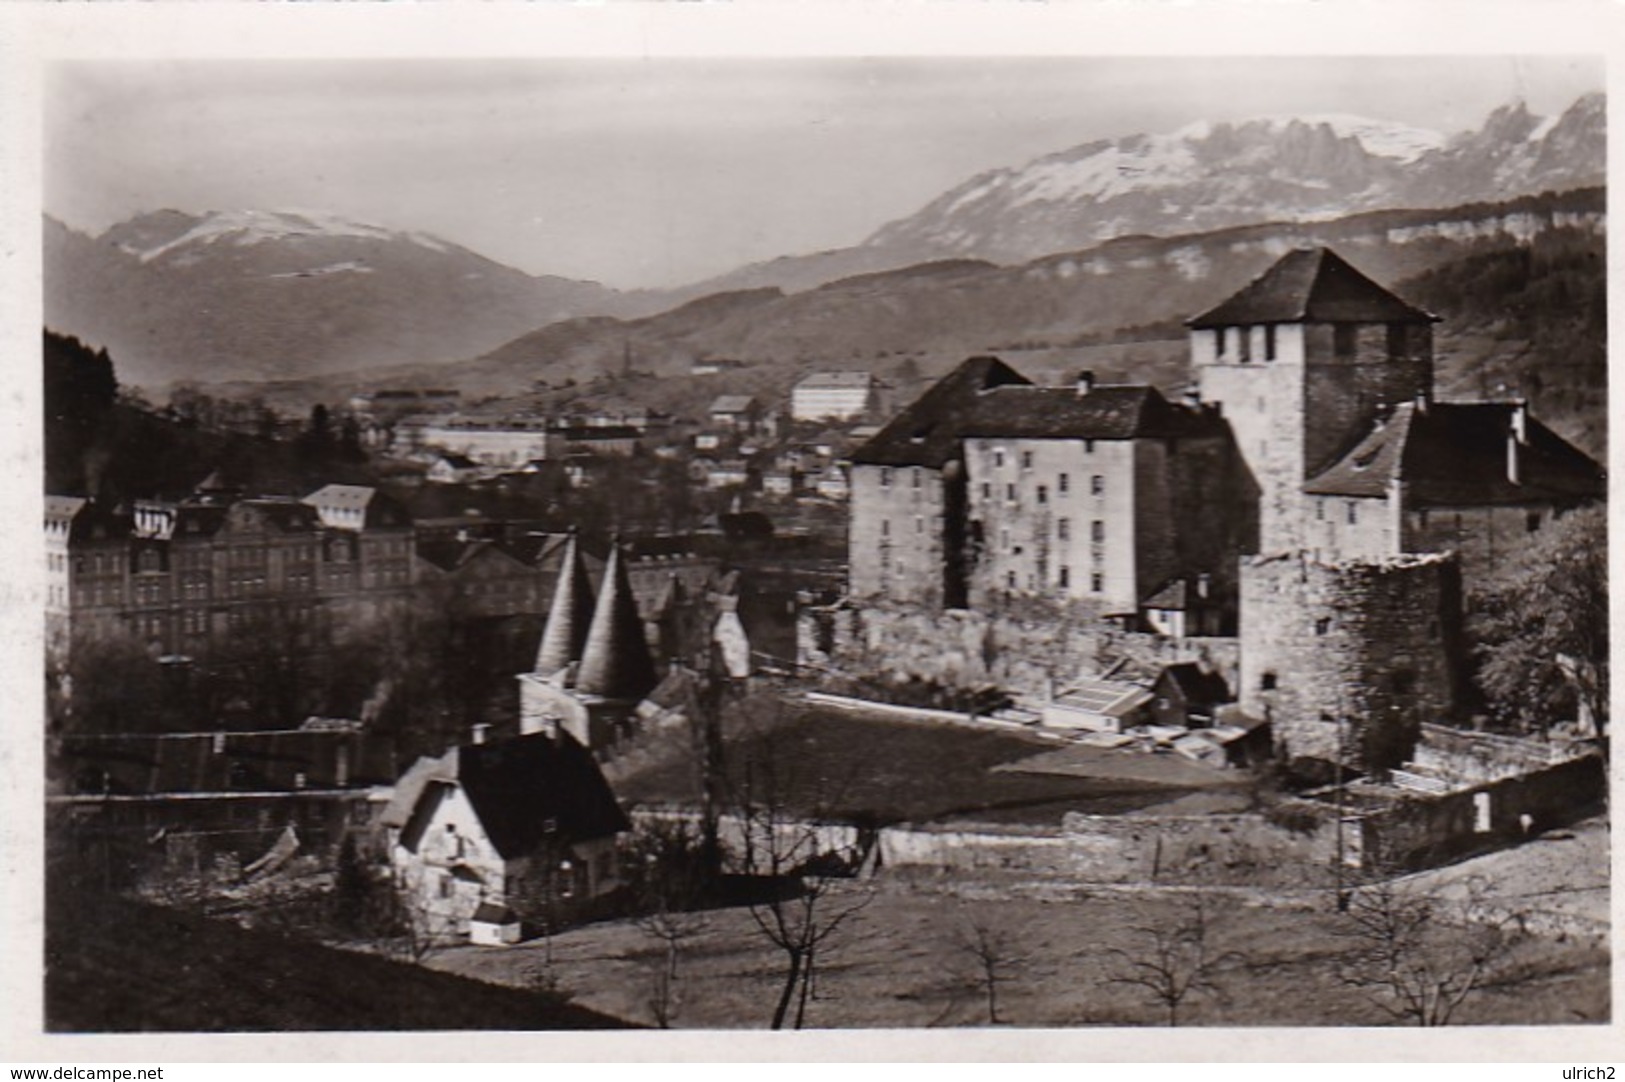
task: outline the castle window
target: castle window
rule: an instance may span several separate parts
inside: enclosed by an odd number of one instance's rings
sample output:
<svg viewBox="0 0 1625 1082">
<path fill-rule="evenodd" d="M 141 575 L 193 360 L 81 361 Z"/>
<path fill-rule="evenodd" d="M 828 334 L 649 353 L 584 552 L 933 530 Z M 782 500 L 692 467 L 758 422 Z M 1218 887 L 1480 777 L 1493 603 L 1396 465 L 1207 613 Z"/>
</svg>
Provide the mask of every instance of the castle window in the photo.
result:
<svg viewBox="0 0 1625 1082">
<path fill-rule="evenodd" d="M 1013 590 L 1017 587 L 1017 573 L 1013 570 L 1006 572 L 1006 585 L 1008 589 Z"/>
<path fill-rule="evenodd" d="M 1091 581 L 1090 588 L 1093 593 L 1099 593 L 1103 592 L 1103 576 L 1100 572 L 1091 573 Z"/>
<path fill-rule="evenodd" d="M 1058 539 L 1064 541 L 1069 540 L 1070 536 L 1070 519 L 1065 517 L 1057 519 L 1057 535 Z"/>
<path fill-rule="evenodd" d="M 1095 447 L 1095 441 L 1092 439 L 1085 439 L 1083 442 L 1085 455 L 1094 453 Z"/>
<path fill-rule="evenodd" d="M 892 470 L 888 467 L 884 467 L 880 470 L 879 481 L 881 487 L 890 487 L 892 482 Z"/>
<path fill-rule="evenodd" d="M 1345 359 L 1354 357 L 1357 347 L 1358 326 L 1353 324 L 1335 324 L 1333 330 L 1333 352 L 1336 357 Z"/>
<path fill-rule="evenodd" d="M 1033 462 L 1033 455 L 1031 451 L 1023 451 L 1021 454 L 1021 468 L 1025 470 L 1032 468 Z"/>
<path fill-rule="evenodd" d="M 1044 485 L 1038 485 L 1036 491 L 1036 501 L 1040 504 L 1048 504 L 1048 486 Z"/>
<path fill-rule="evenodd" d="M 1317 521 L 1325 521 L 1325 506 L 1323 500 L 1315 500 L 1315 517 Z"/>
<path fill-rule="evenodd" d="M 1541 525 L 1541 515 L 1539 511 L 1527 512 L 1526 519 L 1526 531 L 1532 533 L 1538 531 Z"/>
<path fill-rule="evenodd" d="M 1095 496 L 1102 496 L 1104 493 L 1104 477 L 1101 475 L 1093 475 L 1091 478 L 1091 494 Z"/>
<path fill-rule="evenodd" d="M 1066 473 L 1059 473 L 1057 481 L 1057 489 L 1060 494 L 1065 494 L 1069 492 L 1069 475 Z"/>
<path fill-rule="evenodd" d="M 1266 361 L 1274 361 L 1277 355 L 1276 338 L 1276 325 L 1267 323 L 1264 328 L 1264 349 Z"/>
<path fill-rule="evenodd" d="M 983 500 L 991 499 L 991 484 L 987 482 L 982 482 L 980 488 L 980 493 Z"/>
<path fill-rule="evenodd" d="M 1014 503 L 1017 499 L 1017 486 L 1013 483 L 1006 484 L 1006 500 Z"/>
<path fill-rule="evenodd" d="M 1354 525 L 1358 524 L 1358 504 L 1350 500 L 1347 506 L 1347 521 L 1349 525 Z"/>
<path fill-rule="evenodd" d="M 1070 582 L 1070 572 L 1069 567 L 1063 565 L 1057 568 L 1057 584 L 1060 588 L 1065 589 L 1069 588 Z"/>
<path fill-rule="evenodd" d="M 994 464 L 996 468 L 1003 468 L 1005 464 L 1005 452 L 1001 449 L 994 450 Z"/>
<path fill-rule="evenodd" d="M 1316 619 L 1314 627 L 1315 634 L 1318 636 L 1324 636 L 1329 633 L 1331 626 L 1331 619 L 1328 617 L 1321 617 Z"/>
<path fill-rule="evenodd" d="M 1093 520 L 1091 523 L 1091 541 L 1098 544 L 1104 542 L 1105 538 L 1105 523 L 1101 520 Z"/>
<path fill-rule="evenodd" d="M 1276 690 L 1278 686 L 1278 681 L 1277 674 L 1273 671 L 1266 671 L 1261 675 L 1260 684 L 1260 689 L 1264 691 Z"/>
</svg>

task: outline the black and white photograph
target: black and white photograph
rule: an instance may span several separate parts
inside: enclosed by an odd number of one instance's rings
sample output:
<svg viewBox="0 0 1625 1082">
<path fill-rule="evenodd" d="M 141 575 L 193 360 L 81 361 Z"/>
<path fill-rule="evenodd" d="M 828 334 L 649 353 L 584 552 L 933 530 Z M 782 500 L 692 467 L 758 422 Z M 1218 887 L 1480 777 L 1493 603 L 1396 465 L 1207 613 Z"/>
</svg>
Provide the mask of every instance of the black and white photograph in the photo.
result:
<svg viewBox="0 0 1625 1082">
<path fill-rule="evenodd" d="M 1217 1058 L 1248 1029 L 1361 1032 L 1371 1044 L 1416 1028 L 1599 1034 L 1613 1027 L 1608 489 L 1607 56 L 1523 48 L 1507 33 L 1498 50 L 1401 47 L 1152 55 L 1066 42 L 1036 54 L 572 52 L 520 44 L 399 54 L 79 51 L 38 60 L 39 204 L 25 207 L 39 297 L 12 380 L 32 380 L 17 556 L 37 564 L 10 738 L 31 745 L 18 817 L 44 820 L 34 870 L 39 1036 L 610 1031 L 1037 1031 L 1161 1042 L 1171 1026 Z"/>
</svg>

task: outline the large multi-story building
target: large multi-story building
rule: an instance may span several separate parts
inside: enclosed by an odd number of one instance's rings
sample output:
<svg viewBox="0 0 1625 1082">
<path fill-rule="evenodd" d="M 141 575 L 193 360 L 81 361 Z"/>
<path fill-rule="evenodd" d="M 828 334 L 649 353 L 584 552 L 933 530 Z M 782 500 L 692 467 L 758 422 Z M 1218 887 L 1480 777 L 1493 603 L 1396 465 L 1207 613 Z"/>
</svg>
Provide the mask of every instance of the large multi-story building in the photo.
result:
<svg viewBox="0 0 1625 1082">
<path fill-rule="evenodd" d="M 825 371 L 810 374 L 793 386 L 791 400 L 791 418 L 798 421 L 845 420 L 866 414 L 876 406 L 876 384 L 872 373 L 861 371 Z"/>
<path fill-rule="evenodd" d="M 1131 617 L 1171 584 L 1189 581 L 1218 596 L 1233 588 L 1235 553 L 1250 542 L 1249 503 L 1227 429 L 1215 409 L 1170 402 L 1151 386 L 1100 386 L 1086 373 L 1070 388 L 1038 387 L 993 357 L 968 360 L 853 454 L 850 593 L 854 599 L 951 608 L 990 608 L 1022 598 L 1081 605 L 1098 614 Z"/>
<path fill-rule="evenodd" d="M 905 410 L 854 455 L 849 594 L 853 605 L 993 613 L 1018 597 L 1072 615 L 1079 604 L 1144 631 L 1178 636 L 1222 630 L 1227 600 L 1239 608 L 1239 697 L 1244 710 L 1273 721 L 1277 742 L 1289 754 L 1344 758 L 1364 768 L 1402 763 L 1422 722 L 1449 717 L 1460 708 L 1463 591 L 1500 567 L 1552 518 L 1606 495 L 1600 466 L 1533 418 L 1524 401 L 1448 403 L 1433 398 L 1432 316 L 1391 293 L 1326 248 L 1292 251 L 1235 295 L 1188 322 L 1196 395 L 1177 406 L 1147 387 L 1038 388 L 993 357 L 968 360 Z"/>
</svg>

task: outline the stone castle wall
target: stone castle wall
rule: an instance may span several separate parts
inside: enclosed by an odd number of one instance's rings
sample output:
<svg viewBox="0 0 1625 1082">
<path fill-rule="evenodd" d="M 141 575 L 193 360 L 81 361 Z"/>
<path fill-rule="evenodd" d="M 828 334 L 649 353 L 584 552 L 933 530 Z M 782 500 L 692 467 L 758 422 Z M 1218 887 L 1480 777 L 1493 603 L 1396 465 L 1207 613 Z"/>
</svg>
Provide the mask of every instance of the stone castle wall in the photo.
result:
<svg viewBox="0 0 1625 1082">
<path fill-rule="evenodd" d="M 1278 749 L 1288 757 L 1337 758 L 1340 747 L 1345 761 L 1358 769 L 1377 770 L 1400 766 L 1412 754 L 1422 722 L 1448 718 L 1455 711 L 1460 647 L 1460 575 L 1455 557 L 1431 555 L 1326 565 L 1302 555 L 1245 559 L 1242 566 L 1241 701 L 1247 712 L 1272 720 Z"/>
</svg>

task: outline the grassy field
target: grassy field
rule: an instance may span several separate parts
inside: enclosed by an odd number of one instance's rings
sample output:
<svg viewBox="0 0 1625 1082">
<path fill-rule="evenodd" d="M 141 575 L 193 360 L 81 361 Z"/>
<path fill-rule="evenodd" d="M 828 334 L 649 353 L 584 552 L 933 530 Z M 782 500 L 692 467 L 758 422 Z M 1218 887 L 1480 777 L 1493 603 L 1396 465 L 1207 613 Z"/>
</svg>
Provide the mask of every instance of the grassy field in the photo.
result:
<svg viewBox="0 0 1625 1082">
<path fill-rule="evenodd" d="M 170 909 L 111 898 L 78 898 L 74 913 L 47 922 L 44 1023 L 50 1032 L 235 1032 L 371 1030 L 539 1030 L 620 1028 L 629 1024 L 527 991 L 464 978 L 384 958 L 348 952 L 241 928 Z"/>
<path fill-rule="evenodd" d="M 884 719 L 801 703 L 760 704 L 749 720 L 732 719 L 728 740 L 728 773 L 737 792 L 749 781 L 761 791 L 768 776 L 790 810 L 833 815 L 865 813 L 881 822 L 969 821 L 1057 826 L 1067 810 L 1109 815 L 1170 803 L 1197 791 L 1221 791 L 1245 803 L 1246 775 L 1198 768 L 1182 760 L 1159 765 L 1160 758 L 1127 751 L 1098 751 L 1088 774 L 1023 773 L 1016 764 L 1054 750 L 1055 745 L 1019 731 Z M 617 782 L 617 792 L 626 803 L 653 803 L 695 800 L 697 771 L 687 751 L 675 742 L 659 761 Z"/>
</svg>

